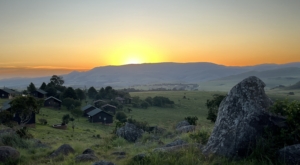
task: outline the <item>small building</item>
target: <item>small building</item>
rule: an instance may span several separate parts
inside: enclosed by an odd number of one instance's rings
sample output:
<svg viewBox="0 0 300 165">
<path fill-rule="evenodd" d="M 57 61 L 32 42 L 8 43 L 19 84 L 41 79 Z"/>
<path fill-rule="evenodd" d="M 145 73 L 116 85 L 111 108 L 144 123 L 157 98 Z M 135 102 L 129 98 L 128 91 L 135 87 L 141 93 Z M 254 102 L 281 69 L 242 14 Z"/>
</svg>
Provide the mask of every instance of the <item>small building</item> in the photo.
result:
<svg viewBox="0 0 300 165">
<path fill-rule="evenodd" d="M 110 114 L 98 108 L 97 108 L 93 110 L 88 113 L 87 114 L 90 122 L 94 123 L 98 123 L 109 124 L 113 123 L 113 115 Z"/>
<path fill-rule="evenodd" d="M 46 98 L 46 96 L 47 92 L 41 89 L 38 89 L 34 91 L 30 94 L 33 96 L 39 98 Z"/>
<path fill-rule="evenodd" d="M 8 88 L 2 88 L 4 89 L 0 89 L 0 98 L 7 99 L 11 99 L 20 93 L 16 91 Z"/>
<path fill-rule="evenodd" d="M 93 110 L 97 108 L 96 107 L 92 105 L 87 105 L 81 108 L 81 109 L 83 112 L 83 116 L 88 116 L 88 114 L 86 114 Z"/>
<path fill-rule="evenodd" d="M 109 104 L 106 104 L 102 106 L 101 109 L 107 112 L 109 112 L 113 114 L 116 114 L 116 111 L 117 107 Z"/>
<path fill-rule="evenodd" d="M 60 109 L 61 107 L 61 105 L 62 101 L 52 96 L 51 96 L 47 98 L 46 98 L 44 102 L 44 106 L 47 107 L 55 108 Z"/>
<path fill-rule="evenodd" d="M 131 104 L 131 100 L 133 99 L 129 98 L 116 97 L 115 100 L 120 103 L 123 104 Z"/>
<path fill-rule="evenodd" d="M 100 107 L 105 104 L 108 103 L 104 100 L 100 100 L 102 99 L 98 100 L 95 100 L 93 103 L 95 107 Z"/>
</svg>

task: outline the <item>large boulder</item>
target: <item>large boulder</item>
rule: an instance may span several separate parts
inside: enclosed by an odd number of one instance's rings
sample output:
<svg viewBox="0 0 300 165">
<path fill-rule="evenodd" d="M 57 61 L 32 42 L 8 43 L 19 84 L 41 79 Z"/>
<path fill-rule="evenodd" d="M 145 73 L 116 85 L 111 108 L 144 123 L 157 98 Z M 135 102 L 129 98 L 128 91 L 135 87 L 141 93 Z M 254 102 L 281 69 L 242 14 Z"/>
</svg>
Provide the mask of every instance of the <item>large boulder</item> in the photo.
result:
<svg viewBox="0 0 300 165">
<path fill-rule="evenodd" d="M 283 162 L 288 165 L 299 165 L 300 163 L 300 144 L 296 144 L 296 145 L 287 146 L 283 148 L 278 151 L 279 160 Z"/>
<path fill-rule="evenodd" d="M 285 120 L 283 117 L 273 115 L 266 111 L 272 105 L 272 101 L 267 96 L 264 91 L 265 83 L 255 76 L 252 76 L 245 79 L 232 88 L 228 95 L 221 103 L 218 110 L 218 114 L 215 126 L 206 146 L 203 148 L 203 154 L 207 155 L 214 154 L 224 156 L 230 158 L 238 158 L 246 156 L 251 152 L 251 147 L 255 147 L 256 141 L 261 138 L 266 127 L 272 128 L 282 126 Z"/>
<path fill-rule="evenodd" d="M 71 153 L 73 153 L 76 151 L 68 144 L 64 144 L 61 146 L 50 155 L 50 158 L 53 158 L 59 156 L 60 154 L 65 155 L 67 155 Z"/>
<path fill-rule="evenodd" d="M 134 142 L 139 138 L 141 137 L 144 132 L 142 129 L 137 128 L 134 124 L 128 123 L 126 123 L 125 126 L 122 127 L 117 130 L 116 133 L 119 137 L 123 137 L 125 139 L 130 142 Z"/>
<path fill-rule="evenodd" d="M 9 160 L 12 161 L 17 161 L 15 160 L 19 159 L 20 155 L 20 153 L 15 149 L 9 146 L 0 146 L 0 163 L 3 163 Z"/>
<path fill-rule="evenodd" d="M 195 131 L 195 128 L 197 128 L 193 125 L 189 125 L 187 126 L 183 126 L 177 129 L 176 128 L 176 132 L 181 133 L 186 133 Z"/>
<path fill-rule="evenodd" d="M 190 125 L 190 123 L 188 121 L 184 120 L 180 122 L 176 125 L 176 129 L 179 129 L 181 127 Z"/>
</svg>

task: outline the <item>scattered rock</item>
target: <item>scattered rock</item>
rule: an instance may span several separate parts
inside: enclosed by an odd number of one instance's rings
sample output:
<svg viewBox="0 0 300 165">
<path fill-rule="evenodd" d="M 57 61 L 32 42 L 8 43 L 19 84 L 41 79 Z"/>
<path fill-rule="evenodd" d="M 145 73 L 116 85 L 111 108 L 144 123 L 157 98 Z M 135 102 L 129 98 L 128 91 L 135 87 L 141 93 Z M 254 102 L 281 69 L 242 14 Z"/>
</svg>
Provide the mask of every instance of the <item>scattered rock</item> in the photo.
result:
<svg viewBox="0 0 300 165">
<path fill-rule="evenodd" d="M 141 137 L 144 132 L 142 129 L 137 128 L 134 124 L 128 123 L 126 123 L 124 127 L 119 128 L 116 132 L 116 133 L 119 137 L 123 137 L 125 139 L 130 142 L 134 142 L 139 138 Z"/>
<path fill-rule="evenodd" d="M 146 159 L 147 155 L 146 157 L 146 154 L 143 153 L 135 155 L 132 159 L 135 161 L 141 161 L 145 159 Z"/>
<path fill-rule="evenodd" d="M 251 147 L 255 147 L 257 140 L 262 137 L 266 126 L 271 129 L 278 127 L 284 126 L 285 118 L 283 117 L 273 115 L 266 111 L 272 104 L 272 101 L 267 96 L 264 91 L 265 83 L 255 76 L 252 76 L 245 79 L 232 88 L 228 95 L 221 103 L 218 110 L 218 114 L 214 129 L 206 145 L 203 150 L 203 154 L 206 155 L 214 154 L 227 157 L 228 158 L 239 158 L 247 156 L 250 153 Z"/>
<path fill-rule="evenodd" d="M 19 160 L 20 154 L 15 148 L 8 146 L 0 146 L 0 163 L 3 163 L 9 160 L 13 161 L 17 161 L 18 158 Z"/>
<path fill-rule="evenodd" d="M 61 146 L 55 151 L 50 155 L 50 159 L 51 158 L 61 155 L 59 154 L 68 155 L 69 153 L 73 153 L 76 151 L 68 144 L 64 144 Z"/>
<path fill-rule="evenodd" d="M 185 144 L 173 146 L 167 147 L 156 148 L 152 151 L 155 152 L 173 152 L 178 151 L 184 149 L 191 148 L 189 147 L 194 147 L 200 150 L 204 149 L 203 148 L 203 145 L 196 143 L 194 144 Z"/>
<path fill-rule="evenodd" d="M 189 125 L 187 126 L 183 126 L 177 129 L 176 128 L 176 132 L 181 133 L 186 133 L 195 131 L 195 128 L 197 128 L 193 125 Z"/>
<path fill-rule="evenodd" d="M 116 165 L 113 163 L 108 161 L 102 160 L 97 162 L 96 162 L 91 165 Z"/>
<path fill-rule="evenodd" d="M 122 151 L 119 151 L 111 153 L 111 155 L 126 155 L 126 152 Z"/>
<path fill-rule="evenodd" d="M 178 129 L 184 126 L 186 126 L 190 125 L 188 121 L 185 120 L 180 122 L 176 125 L 176 129 Z"/>
<path fill-rule="evenodd" d="M 283 148 L 278 151 L 279 159 L 279 160 L 288 165 L 296 165 L 300 164 L 300 144 L 296 144 L 296 145 L 287 146 Z"/>
<path fill-rule="evenodd" d="M 180 145 L 187 144 L 187 142 L 180 139 L 179 139 L 177 140 L 176 140 L 170 143 L 165 145 L 165 147 L 169 147 L 176 146 Z"/>
<path fill-rule="evenodd" d="M 118 160 L 126 158 L 126 156 L 125 155 L 121 155 L 117 157 L 116 160 Z"/>
<path fill-rule="evenodd" d="M 82 154 L 77 156 L 76 155 L 75 161 L 78 162 L 94 161 L 97 161 L 98 159 L 99 158 L 92 154 Z"/>
<path fill-rule="evenodd" d="M 84 150 L 82 154 L 90 154 L 94 155 L 94 151 L 93 150 L 88 148 L 89 149 Z"/>
</svg>

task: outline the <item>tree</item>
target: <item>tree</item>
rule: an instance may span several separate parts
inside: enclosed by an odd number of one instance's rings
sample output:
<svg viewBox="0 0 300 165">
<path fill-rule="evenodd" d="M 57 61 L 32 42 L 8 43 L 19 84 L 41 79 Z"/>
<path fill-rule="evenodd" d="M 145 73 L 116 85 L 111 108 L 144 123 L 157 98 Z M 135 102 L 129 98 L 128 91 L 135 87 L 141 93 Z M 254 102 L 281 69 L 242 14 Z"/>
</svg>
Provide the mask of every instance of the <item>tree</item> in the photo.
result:
<svg viewBox="0 0 300 165">
<path fill-rule="evenodd" d="M 90 87 L 88 90 L 88 96 L 89 98 L 94 99 L 97 94 L 97 92 L 95 88 L 94 87 Z"/>
<path fill-rule="evenodd" d="M 50 96 L 57 97 L 57 91 L 56 93 L 57 90 L 53 87 L 51 86 L 46 88 L 47 96 L 50 97 Z"/>
<path fill-rule="evenodd" d="M 63 77 L 61 76 L 54 75 L 50 78 L 50 82 L 51 82 L 56 86 L 62 86 L 64 83 Z"/>
<path fill-rule="evenodd" d="M 199 119 L 195 116 L 193 117 L 189 116 L 184 118 L 186 119 L 184 120 L 189 121 L 187 122 L 191 125 L 197 125 L 197 120 Z"/>
<path fill-rule="evenodd" d="M 20 123 L 21 125 L 25 125 L 26 123 L 30 121 L 31 118 L 33 113 L 38 113 L 40 108 L 35 98 L 31 96 L 27 96 L 29 97 L 18 97 L 13 100 L 12 99 L 11 106 L 11 113 L 14 114 L 18 114 L 18 115 L 20 119 Z"/>
<path fill-rule="evenodd" d="M 64 106 L 69 110 L 73 110 L 75 108 L 80 106 L 81 104 L 81 102 L 77 100 L 75 100 L 71 98 L 65 98 L 64 100 L 63 98 L 62 105 Z"/>
<path fill-rule="evenodd" d="M 79 88 L 78 87 L 75 91 L 79 100 L 84 100 L 86 97 L 84 91 Z"/>
<path fill-rule="evenodd" d="M 123 123 L 127 121 L 127 117 L 125 113 L 123 112 L 117 112 L 116 115 L 116 119 Z"/>
<path fill-rule="evenodd" d="M 140 106 L 145 109 L 147 109 L 149 107 L 149 103 L 145 101 L 142 101 L 141 105 Z"/>
<path fill-rule="evenodd" d="M 77 96 L 76 92 L 75 91 L 72 87 L 68 87 L 64 92 L 62 95 L 62 98 L 69 98 L 78 99 Z"/>
<path fill-rule="evenodd" d="M 77 118 L 79 122 L 79 118 L 83 115 L 83 110 L 82 112 L 79 108 L 75 108 L 71 110 L 71 114 Z"/>
<path fill-rule="evenodd" d="M 43 82 L 39 89 L 46 90 L 47 86 L 45 82 Z"/>
<path fill-rule="evenodd" d="M 64 125 L 68 124 L 68 123 L 70 119 L 70 115 L 69 114 L 65 114 L 64 116 L 63 114 L 62 121 L 62 125 Z"/>
<path fill-rule="evenodd" d="M 28 85 L 27 90 L 30 94 L 31 93 L 35 91 L 36 91 L 36 89 L 35 85 L 31 82 L 29 86 Z"/>
<path fill-rule="evenodd" d="M 153 101 L 152 97 L 148 97 L 144 100 L 150 105 L 154 104 L 153 103 Z"/>
<path fill-rule="evenodd" d="M 215 122 L 216 120 L 219 106 L 222 101 L 226 96 L 227 95 L 214 94 L 212 100 L 207 100 L 206 105 L 206 106 L 208 109 L 208 114 L 207 119 L 210 120 L 212 121 L 210 122 Z"/>
</svg>

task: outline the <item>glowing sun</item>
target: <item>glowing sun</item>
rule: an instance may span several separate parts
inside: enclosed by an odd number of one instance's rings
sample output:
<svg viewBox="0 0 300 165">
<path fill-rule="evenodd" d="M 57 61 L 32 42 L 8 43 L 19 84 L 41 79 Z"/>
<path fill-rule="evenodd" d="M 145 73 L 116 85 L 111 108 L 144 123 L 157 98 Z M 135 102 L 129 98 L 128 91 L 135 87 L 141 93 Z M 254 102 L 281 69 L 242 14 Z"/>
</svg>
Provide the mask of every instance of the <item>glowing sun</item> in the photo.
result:
<svg viewBox="0 0 300 165">
<path fill-rule="evenodd" d="M 134 56 L 127 58 L 127 60 L 125 62 L 125 64 L 141 64 L 142 62 L 142 60 L 136 56 Z"/>
</svg>

